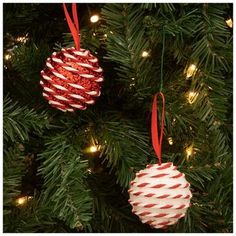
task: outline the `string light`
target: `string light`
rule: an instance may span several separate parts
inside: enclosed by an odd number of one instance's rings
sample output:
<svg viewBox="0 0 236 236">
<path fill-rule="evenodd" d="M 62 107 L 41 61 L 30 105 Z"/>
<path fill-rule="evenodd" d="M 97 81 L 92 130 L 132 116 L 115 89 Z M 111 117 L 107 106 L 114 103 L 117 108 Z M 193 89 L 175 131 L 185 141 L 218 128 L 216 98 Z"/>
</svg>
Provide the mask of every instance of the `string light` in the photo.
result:
<svg viewBox="0 0 236 236">
<path fill-rule="evenodd" d="M 135 86 L 135 83 L 130 83 L 129 88 L 130 86 L 130 88 Z"/>
<path fill-rule="evenodd" d="M 214 126 L 218 126 L 221 125 L 221 122 L 217 120 L 216 119 L 213 123 Z"/>
<path fill-rule="evenodd" d="M 96 36 L 96 33 L 94 31 L 93 36 Z"/>
<path fill-rule="evenodd" d="M 25 43 L 27 42 L 29 38 L 26 36 L 28 35 L 24 36 L 20 36 L 16 38 L 17 43 L 18 42 Z"/>
<path fill-rule="evenodd" d="M 189 104 L 193 104 L 196 100 L 199 94 L 199 93 L 192 91 L 190 91 L 187 95 L 187 99 L 189 103 Z"/>
<path fill-rule="evenodd" d="M 107 38 L 107 34 L 104 34 L 104 37 Z"/>
<path fill-rule="evenodd" d="M 186 159 L 188 162 L 189 158 L 193 155 L 193 145 L 188 146 L 185 150 L 186 154 Z"/>
<path fill-rule="evenodd" d="M 7 53 L 7 55 L 6 53 L 4 57 L 5 59 L 6 60 L 10 60 L 12 56 L 10 55 L 12 54 Z"/>
<path fill-rule="evenodd" d="M 98 147 L 95 145 L 89 147 L 89 152 L 94 153 L 98 151 Z"/>
<path fill-rule="evenodd" d="M 110 31 L 111 34 L 114 34 L 113 31 Z"/>
<path fill-rule="evenodd" d="M 197 70 L 197 66 L 195 64 L 191 64 L 185 71 L 184 73 L 186 74 L 186 78 L 190 78 L 191 77 L 195 74 Z"/>
<path fill-rule="evenodd" d="M 99 15 L 96 14 L 96 15 L 91 16 L 90 19 L 91 22 L 94 23 L 98 22 L 100 18 Z"/>
<path fill-rule="evenodd" d="M 231 18 L 230 18 L 225 21 L 228 27 L 233 28 L 233 22 Z"/>
<path fill-rule="evenodd" d="M 149 53 L 147 51 L 143 51 L 142 54 L 143 59 L 144 58 L 149 57 Z"/>
<path fill-rule="evenodd" d="M 169 145 L 173 145 L 173 141 L 172 137 L 169 137 L 168 139 Z"/>
<path fill-rule="evenodd" d="M 16 199 L 16 205 L 18 206 L 22 206 L 26 204 L 29 200 L 33 198 L 32 196 L 23 196 Z"/>
</svg>

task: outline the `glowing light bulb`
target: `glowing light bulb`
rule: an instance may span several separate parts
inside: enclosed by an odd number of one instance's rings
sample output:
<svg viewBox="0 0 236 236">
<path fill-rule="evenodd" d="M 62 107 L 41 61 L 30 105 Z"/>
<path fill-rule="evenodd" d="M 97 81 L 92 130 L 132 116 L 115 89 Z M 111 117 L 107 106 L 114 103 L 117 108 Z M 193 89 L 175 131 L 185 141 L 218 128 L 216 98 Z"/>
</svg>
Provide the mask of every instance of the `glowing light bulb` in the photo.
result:
<svg viewBox="0 0 236 236">
<path fill-rule="evenodd" d="M 5 56 L 5 60 L 10 60 L 12 56 L 10 54 L 6 54 Z"/>
<path fill-rule="evenodd" d="M 168 139 L 169 145 L 173 145 L 173 141 L 172 137 L 169 137 Z"/>
<path fill-rule="evenodd" d="M 193 151 L 193 145 L 188 146 L 185 150 L 186 154 L 186 158 L 188 162 L 189 159 L 191 155 L 192 157 Z"/>
<path fill-rule="evenodd" d="M 25 205 L 28 201 L 29 200 L 33 198 L 32 196 L 23 196 L 16 199 L 16 205 L 20 206 Z"/>
<path fill-rule="evenodd" d="M 149 53 L 147 51 L 143 51 L 142 53 L 142 57 L 145 58 L 149 56 Z"/>
<path fill-rule="evenodd" d="M 16 38 L 16 40 L 17 42 L 26 43 L 28 39 L 28 37 L 24 36 L 20 36 Z"/>
<path fill-rule="evenodd" d="M 107 34 L 104 34 L 104 37 L 107 38 Z"/>
<path fill-rule="evenodd" d="M 233 22 L 231 18 L 230 18 L 225 21 L 228 27 L 233 28 Z"/>
<path fill-rule="evenodd" d="M 90 21 L 93 23 L 94 23 L 98 22 L 100 18 L 99 15 L 94 15 L 90 17 Z"/>
<path fill-rule="evenodd" d="M 191 77 L 195 74 L 197 70 L 197 66 L 194 64 L 192 64 L 185 70 L 186 78 L 190 78 Z"/>
<path fill-rule="evenodd" d="M 199 94 L 199 93 L 192 91 L 190 91 L 187 95 L 187 99 L 189 103 L 189 104 L 193 104 L 196 100 Z"/>
<path fill-rule="evenodd" d="M 93 153 L 98 151 L 98 150 L 97 146 L 93 145 L 95 146 L 90 146 L 89 149 L 89 151 Z"/>
</svg>

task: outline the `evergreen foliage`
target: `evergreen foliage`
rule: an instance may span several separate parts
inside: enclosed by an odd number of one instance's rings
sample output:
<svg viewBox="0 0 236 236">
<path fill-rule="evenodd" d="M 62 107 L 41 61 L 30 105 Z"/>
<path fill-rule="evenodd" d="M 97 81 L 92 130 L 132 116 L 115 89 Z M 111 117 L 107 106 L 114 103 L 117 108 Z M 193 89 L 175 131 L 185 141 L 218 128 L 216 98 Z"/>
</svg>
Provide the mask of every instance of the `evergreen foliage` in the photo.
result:
<svg viewBox="0 0 236 236">
<path fill-rule="evenodd" d="M 154 233 L 173 232 L 203 233 L 208 232 L 227 233 L 233 231 L 232 140 L 232 31 L 224 22 L 232 13 L 232 5 L 228 4 L 169 3 L 117 4 L 77 4 L 80 21 L 81 47 L 88 49 L 99 58 L 100 64 L 104 71 L 104 83 L 101 97 L 85 111 L 77 111 L 73 113 L 63 113 L 49 106 L 42 96 L 42 90 L 39 84 L 40 73 L 48 56 L 55 50 L 59 51 L 63 47 L 73 46 L 73 40 L 65 21 L 61 4 L 44 4 L 30 3 L 24 4 L 10 3 L 4 5 L 4 53 L 12 55 L 10 59 L 4 59 L 4 79 L 3 134 L 4 138 L 3 181 L 4 232 L 64 232 L 150 232 Z M 153 229 L 141 223 L 137 216 L 132 213 L 127 191 L 134 174 L 145 167 L 149 163 L 156 163 L 156 157 L 151 145 L 150 121 L 152 96 L 161 89 L 161 73 L 163 77 L 163 92 L 166 98 L 165 119 L 165 128 L 163 140 L 163 162 L 171 161 L 183 172 L 190 183 L 193 195 L 192 204 L 187 213 L 177 224 L 162 230 Z M 17 206 L 15 202 L 16 198 L 23 195 L 29 195 L 33 197 L 25 206 Z M 93 25 L 88 21 L 92 12 L 100 12 L 101 20 Z M 187 70 L 192 63 L 197 68 L 191 76 L 187 76 Z M 17 42 L 16 37 L 25 35 L 29 38 L 27 42 Z M 93 153 L 89 149 L 92 144 L 98 147 Z M 192 148 L 192 153 L 187 156 L 185 148 Z M 195 94 L 190 100 L 188 96 L 191 91 Z M 147 57 L 142 56 L 143 51 L 148 53 Z"/>
</svg>

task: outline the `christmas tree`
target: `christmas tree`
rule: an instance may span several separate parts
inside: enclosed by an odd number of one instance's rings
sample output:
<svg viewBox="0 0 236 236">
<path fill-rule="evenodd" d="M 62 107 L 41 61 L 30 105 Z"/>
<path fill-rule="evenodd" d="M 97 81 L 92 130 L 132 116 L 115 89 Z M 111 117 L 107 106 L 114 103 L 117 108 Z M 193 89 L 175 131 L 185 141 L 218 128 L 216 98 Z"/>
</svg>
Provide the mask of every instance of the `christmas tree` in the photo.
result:
<svg viewBox="0 0 236 236">
<path fill-rule="evenodd" d="M 3 7 L 4 33 L 4 84 L 3 128 L 4 133 L 3 186 L 3 204 L 4 232 L 127 232 L 196 232 L 233 232 L 233 206 L 232 115 L 232 4 L 183 3 L 179 4 L 163 3 L 121 4 L 110 3 L 100 4 L 77 4 L 80 27 L 80 35 L 81 47 L 88 50 L 98 58 L 104 77 L 100 96 L 96 99 L 96 103 L 88 106 L 86 110 L 77 110 L 73 112 L 63 112 L 50 106 L 42 94 L 41 77 L 40 73 L 45 67 L 46 59 L 63 48 L 74 47 L 74 41 L 67 24 L 61 3 L 46 4 L 32 3 L 25 4 L 5 3 Z M 142 223 L 134 213 L 128 201 L 130 184 L 139 170 L 145 169 L 147 164 L 157 164 L 157 157 L 152 147 L 151 134 L 151 110 L 153 97 L 161 88 L 165 98 L 164 131 L 162 153 L 162 162 L 173 162 L 186 177 L 192 192 L 191 204 L 185 216 L 175 224 L 162 229 L 156 229 Z M 68 11 L 72 8 L 67 3 Z"/>
</svg>

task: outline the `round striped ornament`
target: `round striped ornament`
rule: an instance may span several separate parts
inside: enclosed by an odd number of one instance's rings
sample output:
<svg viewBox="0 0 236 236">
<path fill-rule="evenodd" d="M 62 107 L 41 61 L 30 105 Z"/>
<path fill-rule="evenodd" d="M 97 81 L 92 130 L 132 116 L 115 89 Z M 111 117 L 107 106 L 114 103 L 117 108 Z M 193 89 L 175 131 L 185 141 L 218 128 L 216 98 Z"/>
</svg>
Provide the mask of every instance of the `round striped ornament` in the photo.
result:
<svg viewBox="0 0 236 236">
<path fill-rule="evenodd" d="M 130 184 L 130 189 L 128 190 L 130 197 L 129 201 L 132 206 L 132 212 L 138 216 L 142 222 L 148 224 L 154 228 L 163 228 L 169 225 L 175 224 L 181 218 L 185 216 L 187 210 L 190 205 L 190 200 L 192 196 L 190 189 L 190 184 L 186 180 L 184 174 L 178 171 L 176 166 L 175 166 L 170 162 L 166 163 L 158 164 L 153 164 L 147 165 L 147 168 L 136 173 L 136 177 Z"/>
<path fill-rule="evenodd" d="M 101 82 L 103 82 L 102 68 L 99 66 L 97 58 L 91 54 L 89 50 L 81 49 L 77 50 L 73 47 L 71 48 L 64 48 L 59 52 L 54 52 L 51 57 L 46 60 L 46 64 L 45 68 L 41 72 L 41 79 L 40 83 L 43 88 L 43 95 L 50 105 L 64 112 L 72 112 L 76 110 L 76 109 L 85 110 L 89 104 L 95 104 L 95 99 L 100 96 L 101 92 Z"/>
</svg>

